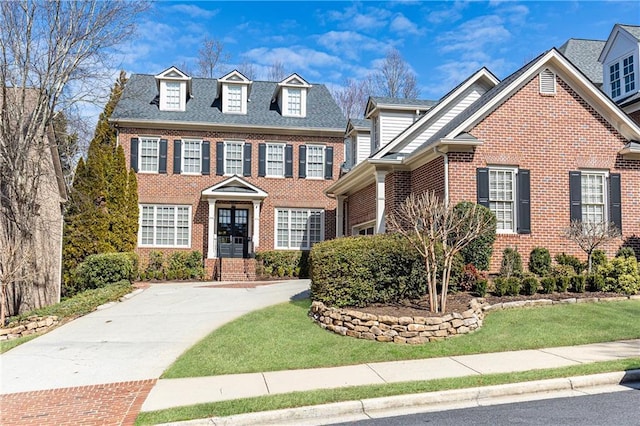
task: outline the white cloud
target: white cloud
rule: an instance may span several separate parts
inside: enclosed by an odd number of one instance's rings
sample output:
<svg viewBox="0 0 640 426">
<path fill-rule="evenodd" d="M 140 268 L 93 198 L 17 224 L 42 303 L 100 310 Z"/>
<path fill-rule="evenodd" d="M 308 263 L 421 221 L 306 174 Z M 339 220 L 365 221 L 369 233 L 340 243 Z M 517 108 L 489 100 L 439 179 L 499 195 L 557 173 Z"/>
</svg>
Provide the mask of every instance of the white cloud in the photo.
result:
<svg viewBox="0 0 640 426">
<path fill-rule="evenodd" d="M 268 68 L 276 61 L 283 62 L 286 72 L 296 72 L 304 75 L 303 77 L 309 76 L 317 78 L 323 75 L 318 70 L 333 67 L 340 68 L 343 62 L 340 57 L 332 55 L 303 46 L 284 47 L 273 48 L 263 47 L 251 49 L 243 54 L 247 59 L 258 66 Z"/>
<path fill-rule="evenodd" d="M 480 56 L 485 51 L 487 45 L 493 46 L 502 44 L 511 38 L 511 32 L 505 27 L 503 18 L 496 15 L 486 15 L 465 22 L 453 30 L 444 33 L 436 39 L 440 45 L 441 52 L 466 52 L 467 54 Z"/>
<path fill-rule="evenodd" d="M 340 11 L 330 11 L 326 13 L 326 17 L 330 20 L 339 22 L 341 28 L 347 28 L 361 32 L 371 32 L 386 27 L 391 16 L 391 12 L 387 10 L 379 8 L 369 7 L 362 11 L 359 4 L 355 4 Z"/>
<path fill-rule="evenodd" d="M 219 13 L 219 10 L 212 10 L 204 9 L 198 6 L 191 4 L 176 4 L 169 7 L 170 10 L 177 13 L 181 13 L 187 15 L 192 18 L 207 19 L 211 18 L 215 16 Z"/>
<path fill-rule="evenodd" d="M 450 22 L 448 23 L 454 22 L 458 20 L 462 17 L 461 13 L 454 7 L 446 10 L 436 11 L 431 12 L 426 16 L 427 21 L 433 24 L 439 24 L 445 22 Z"/>
<path fill-rule="evenodd" d="M 407 18 L 403 14 L 399 14 L 390 22 L 390 29 L 395 32 L 400 34 L 421 35 L 424 33 L 424 29 L 417 28 L 419 26 Z"/>
<path fill-rule="evenodd" d="M 498 59 L 492 60 L 487 57 L 482 60 L 466 60 L 463 58 L 460 60 L 452 60 L 436 67 L 437 73 L 433 73 L 432 76 L 440 76 L 437 82 L 435 80 L 430 84 L 421 87 L 424 94 L 433 97 L 441 97 L 462 82 L 471 76 L 475 72 L 484 67 L 488 68 L 491 72 L 498 76 L 504 76 L 505 73 L 513 69 L 513 64 L 503 59 Z"/>
<path fill-rule="evenodd" d="M 365 36 L 353 31 L 330 31 L 317 37 L 317 41 L 319 45 L 327 49 L 334 54 L 338 54 L 350 60 L 359 60 L 362 52 L 369 51 L 385 51 L 394 44 L 392 43 L 383 42 L 371 37 Z"/>
</svg>

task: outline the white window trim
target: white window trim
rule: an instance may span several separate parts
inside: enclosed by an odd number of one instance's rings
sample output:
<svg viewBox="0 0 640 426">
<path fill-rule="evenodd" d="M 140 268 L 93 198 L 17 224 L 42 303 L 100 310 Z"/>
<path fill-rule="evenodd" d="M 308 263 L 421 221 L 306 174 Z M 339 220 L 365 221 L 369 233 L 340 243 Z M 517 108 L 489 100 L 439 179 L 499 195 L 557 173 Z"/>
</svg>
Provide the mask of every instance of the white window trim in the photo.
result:
<svg viewBox="0 0 640 426">
<path fill-rule="evenodd" d="M 305 168 L 306 166 L 305 175 L 305 179 L 312 180 L 325 180 L 325 173 L 324 171 L 326 159 L 326 146 L 318 144 L 306 144 L 306 157 Z M 321 176 L 317 176 L 309 177 L 309 166 L 310 148 L 312 147 L 316 148 L 319 147 L 322 149 L 322 161 Z"/>
<path fill-rule="evenodd" d="M 640 80 L 638 72 L 640 71 L 639 58 L 636 51 L 629 51 L 604 65 L 604 77 L 603 88 L 609 97 L 614 101 L 625 97 L 640 91 Z M 630 57 L 633 57 L 633 67 L 635 86 L 631 91 L 627 92 L 626 90 L 624 78 L 624 60 Z M 618 64 L 619 79 L 620 85 L 620 95 L 613 97 L 611 90 L 611 78 L 610 67 L 616 64 Z"/>
<path fill-rule="evenodd" d="M 139 143 L 138 146 L 138 174 L 159 174 L 160 147 L 160 141 L 161 137 L 155 136 L 138 136 Z M 156 166 L 156 170 L 142 170 L 142 151 L 143 139 L 152 140 L 156 140 L 158 147 L 158 153 Z"/>
<path fill-rule="evenodd" d="M 359 232 L 360 230 L 369 228 L 373 228 L 373 234 L 375 234 L 375 226 L 376 222 L 377 221 L 374 220 L 370 221 L 364 222 L 354 225 L 352 228 L 351 236 L 356 236 L 360 235 Z"/>
<path fill-rule="evenodd" d="M 192 227 L 193 223 L 192 210 L 192 205 L 154 204 L 148 204 L 139 204 L 139 219 L 138 242 L 138 247 L 151 248 L 191 248 L 192 240 Z M 177 231 L 174 235 L 174 244 L 172 245 L 162 245 L 156 244 L 157 237 L 156 232 L 157 211 L 157 207 L 174 207 L 174 229 L 177 230 L 177 208 L 184 207 L 188 208 L 188 241 L 186 245 L 179 245 L 175 244 L 175 241 L 177 237 Z M 143 207 L 154 207 L 153 220 L 153 236 L 154 244 L 142 244 L 142 215 Z"/>
<path fill-rule="evenodd" d="M 182 139 L 181 150 L 181 174 L 188 175 L 202 175 L 202 139 L 196 139 L 186 138 Z M 199 143 L 200 154 L 199 161 L 199 172 L 186 172 L 184 168 L 185 166 L 185 141 L 190 142 L 195 142 Z"/>
<path fill-rule="evenodd" d="M 306 229 L 309 245 L 305 247 L 291 247 L 291 237 L 290 233 L 291 229 L 291 214 L 288 215 L 288 230 L 289 234 L 288 243 L 288 247 L 282 247 L 278 246 L 278 215 L 279 211 L 288 211 L 289 213 L 292 211 L 306 211 L 308 218 L 312 212 L 320 212 L 320 240 L 317 242 L 321 242 L 325 240 L 325 209 L 307 208 L 299 208 L 291 207 L 284 208 L 276 207 L 274 210 L 274 250 L 298 250 L 303 251 L 310 250 L 313 245 L 310 240 L 310 229 Z"/>
<path fill-rule="evenodd" d="M 607 223 L 610 219 L 609 208 L 609 170 L 595 169 L 581 169 L 581 209 L 584 204 L 582 200 L 583 200 L 582 191 L 582 178 L 586 175 L 600 175 L 604 177 L 604 184 L 603 191 L 604 189 L 603 204 L 603 212 L 604 223 Z"/>
<path fill-rule="evenodd" d="M 185 111 L 186 107 L 186 81 L 172 80 L 166 79 L 168 80 L 161 80 L 160 85 L 160 98 L 159 103 L 161 111 Z M 178 108 L 169 108 L 167 102 L 167 92 L 168 90 L 167 83 L 177 83 L 179 86 L 179 104 Z"/>
<path fill-rule="evenodd" d="M 231 83 L 227 82 L 222 84 L 223 97 L 222 101 L 223 105 L 223 113 L 228 114 L 247 115 L 247 97 L 248 92 L 247 85 L 243 83 Z M 230 111 L 229 108 L 229 87 L 240 88 L 240 111 Z"/>
<path fill-rule="evenodd" d="M 513 227 L 511 230 L 505 229 L 496 229 L 496 233 L 499 234 L 513 235 L 517 234 L 518 222 L 518 204 L 517 181 L 518 177 L 519 169 L 518 167 L 503 166 L 487 166 L 489 170 L 489 192 L 490 194 L 491 182 L 491 171 L 511 171 L 513 174 L 512 190 L 513 196 L 513 220 L 512 218 Z M 489 204 L 491 203 L 491 199 L 489 196 Z"/>
<path fill-rule="evenodd" d="M 265 150 L 265 177 L 272 178 L 285 178 L 286 158 L 286 143 L 267 142 Z M 269 174 L 269 146 L 278 146 L 282 147 L 282 160 L 283 170 L 281 175 L 275 175 Z"/>
<path fill-rule="evenodd" d="M 244 168 L 244 151 L 245 141 L 235 140 L 225 140 L 224 143 L 223 154 L 224 172 L 224 176 L 231 176 L 235 175 L 242 176 Z M 227 149 L 229 145 L 241 145 L 240 152 L 241 156 L 240 161 L 240 169 L 239 173 L 231 173 L 227 171 L 227 164 L 228 154 Z"/>
</svg>

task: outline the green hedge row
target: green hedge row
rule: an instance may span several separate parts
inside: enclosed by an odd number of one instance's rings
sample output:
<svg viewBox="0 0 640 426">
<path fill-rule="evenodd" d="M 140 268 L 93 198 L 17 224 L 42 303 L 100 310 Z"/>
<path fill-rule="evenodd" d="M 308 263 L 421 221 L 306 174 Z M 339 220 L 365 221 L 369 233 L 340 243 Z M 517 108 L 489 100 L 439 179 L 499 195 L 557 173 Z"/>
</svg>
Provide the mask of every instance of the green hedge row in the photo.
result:
<svg viewBox="0 0 640 426">
<path fill-rule="evenodd" d="M 264 251 L 256 253 L 257 267 L 257 275 L 269 277 L 290 277 L 309 278 L 309 251 L 289 251 L 273 250 L 271 251 Z"/>
<path fill-rule="evenodd" d="M 130 282 L 136 278 L 138 267 L 138 258 L 136 254 L 132 252 L 125 253 L 107 253 L 90 255 L 73 270 L 72 279 L 65 286 L 65 298 L 87 290 L 104 287 L 125 280 Z"/>
<path fill-rule="evenodd" d="M 172 253 L 165 257 L 165 253 L 158 251 L 151 251 L 146 268 L 140 271 L 139 276 L 142 281 L 150 280 L 154 279 L 159 280 L 177 280 L 200 279 L 204 278 L 204 265 L 202 253 L 198 251 L 177 251 Z"/>
<path fill-rule="evenodd" d="M 381 235 L 343 238 L 322 242 L 314 245 L 310 255 L 311 298 L 336 307 L 355 306 L 359 307 L 374 303 L 391 303 L 406 298 L 416 298 L 426 293 L 426 280 L 424 264 L 420 256 L 405 239 L 398 235 L 380 234 Z"/>
</svg>

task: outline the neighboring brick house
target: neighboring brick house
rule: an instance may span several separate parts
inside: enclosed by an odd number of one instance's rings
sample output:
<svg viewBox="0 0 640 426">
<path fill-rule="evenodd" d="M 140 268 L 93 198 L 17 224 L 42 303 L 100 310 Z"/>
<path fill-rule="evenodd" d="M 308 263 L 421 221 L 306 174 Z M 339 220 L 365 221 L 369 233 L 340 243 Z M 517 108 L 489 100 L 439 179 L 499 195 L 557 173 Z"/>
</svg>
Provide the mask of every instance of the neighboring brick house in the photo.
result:
<svg viewBox="0 0 640 426">
<path fill-rule="evenodd" d="M 410 194 L 433 191 L 452 204 L 466 199 L 487 206 L 496 214 L 498 231 L 490 270 L 497 271 L 504 247 L 516 247 L 524 257 L 536 246 L 547 247 L 553 254 L 564 252 L 584 256 L 577 246 L 561 236 L 572 219 L 597 222 L 608 220 L 621 227 L 623 238 L 606 248 L 610 255 L 623 243 L 637 246 L 640 229 L 638 210 L 640 203 L 640 156 L 637 149 L 640 138 L 640 127 L 617 105 L 556 49 L 552 49 L 532 61 L 501 82 L 486 69 L 480 70 L 446 95 L 419 118 L 326 190 L 338 200 L 338 235 L 353 235 L 373 226 L 373 233 L 385 232 L 385 216 Z"/>
<path fill-rule="evenodd" d="M 255 266 L 251 257 L 259 250 L 308 250 L 313 243 L 335 236 L 335 201 L 322 193 L 338 177 L 340 166 L 344 159 L 344 131 L 346 120 L 325 86 L 321 84 L 309 84 L 295 73 L 280 82 L 251 81 L 236 70 L 218 79 L 191 78 L 173 66 L 157 75 L 132 75 L 111 118 L 118 131 L 118 143 L 123 146 L 131 168 L 137 171 L 140 209 L 140 226 L 137 252 L 144 258 L 151 251 L 200 250 L 203 254 L 208 275 L 220 279 L 250 279 L 254 277 Z"/>
</svg>

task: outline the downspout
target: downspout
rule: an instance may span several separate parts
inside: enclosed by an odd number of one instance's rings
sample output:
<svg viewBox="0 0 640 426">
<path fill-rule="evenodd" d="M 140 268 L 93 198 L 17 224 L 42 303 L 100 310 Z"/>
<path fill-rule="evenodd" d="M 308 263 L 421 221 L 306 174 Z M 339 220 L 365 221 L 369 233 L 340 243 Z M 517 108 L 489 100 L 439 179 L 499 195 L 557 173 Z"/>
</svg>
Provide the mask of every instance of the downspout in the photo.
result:
<svg viewBox="0 0 640 426">
<path fill-rule="evenodd" d="M 440 150 L 438 146 L 434 146 L 434 151 L 442 156 L 444 160 L 444 199 L 446 205 L 449 201 L 449 167 L 448 154 Z"/>
</svg>

